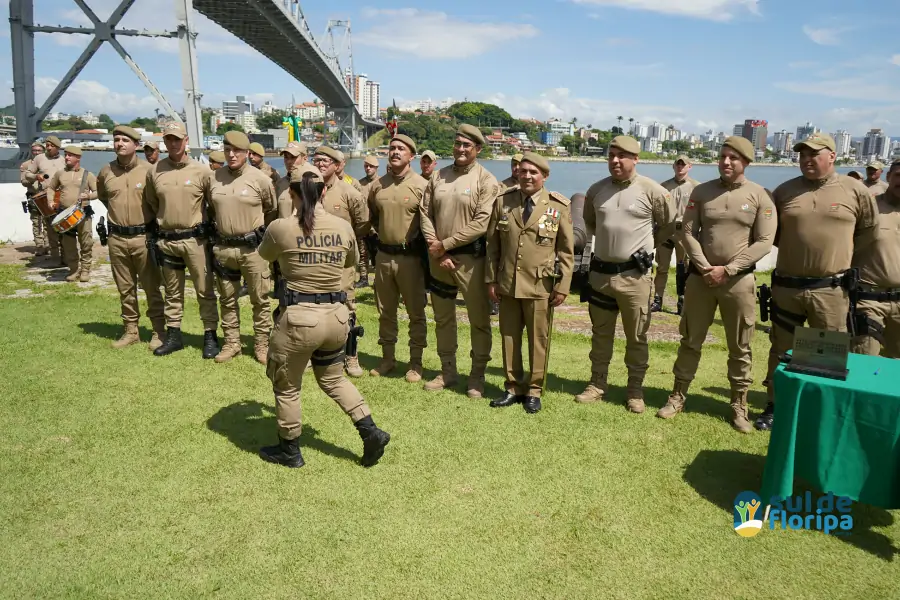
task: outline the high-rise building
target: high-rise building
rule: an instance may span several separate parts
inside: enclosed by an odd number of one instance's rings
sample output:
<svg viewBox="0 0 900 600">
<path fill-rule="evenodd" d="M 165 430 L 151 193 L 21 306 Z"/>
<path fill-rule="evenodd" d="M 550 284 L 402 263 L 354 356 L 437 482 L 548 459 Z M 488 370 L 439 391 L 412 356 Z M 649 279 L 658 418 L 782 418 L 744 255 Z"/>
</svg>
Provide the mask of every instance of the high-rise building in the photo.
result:
<svg viewBox="0 0 900 600">
<path fill-rule="evenodd" d="M 277 110 L 279 110 L 277 106 L 272 103 L 272 102 L 267 100 L 261 107 L 260 105 L 258 112 L 262 115 L 268 115 L 273 113 Z"/>
<path fill-rule="evenodd" d="M 222 110 L 225 120 L 230 121 L 234 121 L 241 115 L 247 113 L 253 113 L 253 106 L 252 102 L 247 101 L 245 96 L 237 96 L 235 101 L 223 101 L 222 106 Z"/>
<path fill-rule="evenodd" d="M 851 143 L 851 154 L 858 160 L 862 160 L 863 156 L 863 141 L 858 140 Z"/>
<path fill-rule="evenodd" d="M 810 136 L 821 131 L 819 128 L 813 125 L 809 122 L 802 126 L 798 126 L 796 136 L 796 140 L 800 141 L 804 140 Z"/>
<path fill-rule="evenodd" d="M 733 133 L 732 135 L 740 137 L 743 137 L 744 133 L 744 125 L 742 124 L 736 124 L 733 128 Z"/>
<path fill-rule="evenodd" d="M 358 74 L 355 80 L 355 101 L 359 109 L 361 115 L 366 119 L 378 119 L 380 99 L 380 83 L 369 80 L 366 74 Z"/>
<path fill-rule="evenodd" d="M 792 133 L 787 133 L 785 137 L 785 147 L 784 154 L 793 153 L 794 139 Z"/>
<path fill-rule="evenodd" d="M 846 130 L 839 130 L 832 134 L 835 142 L 836 148 L 835 152 L 838 157 L 845 157 L 849 156 L 850 152 L 852 137 Z"/>
<path fill-rule="evenodd" d="M 767 128 L 768 122 L 764 120 L 747 119 L 743 124 L 742 131 L 743 137 L 749 140 L 757 151 L 765 151 L 767 142 Z"/>
<path fill-rule="evenodd" d="M 662 139 L 665 131 L 665 127 L 658 121 L 654 121 L 648 128 L 648 137 L 658 139 Z"/>
<path fill-rule="evenodd" d="M 863 142 L 861 159 L 870 160 L 878 158 L 885 158 L 890 145 L 890 139 L 886 137 L 882 130 L 877 128 L 872 128 L 866 135 Z"/>
<path fill-rule="evenodd" d="M 789 135 L 787 131 L 783 129 L 779 132 L 776 132 L 773 137 L 773 152 L 780 154 L 784 154 L 786 150 L 787 146 L 787 139 Z"/>
</svg>

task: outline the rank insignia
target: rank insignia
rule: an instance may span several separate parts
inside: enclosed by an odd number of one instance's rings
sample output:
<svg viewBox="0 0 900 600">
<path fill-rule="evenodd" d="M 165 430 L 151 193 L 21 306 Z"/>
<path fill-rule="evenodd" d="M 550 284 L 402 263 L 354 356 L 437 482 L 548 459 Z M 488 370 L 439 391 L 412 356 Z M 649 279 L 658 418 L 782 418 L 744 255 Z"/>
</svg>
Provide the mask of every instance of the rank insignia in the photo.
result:
<svg viewBox="0 0 900 600">
<path fill-rule="evenodd" d="M 770 219 L 771 219 L 772 215 L 772 209 L 770 208 L 766 208 L 763 213 L 765 218 Z"/>
<path fill-rule="evenodd" d="M 836 212 L 839 210 L 840 204 L 838 203 L 834 203 L 830 205 L 829 211 L 832 212 Z"/>
</svg>

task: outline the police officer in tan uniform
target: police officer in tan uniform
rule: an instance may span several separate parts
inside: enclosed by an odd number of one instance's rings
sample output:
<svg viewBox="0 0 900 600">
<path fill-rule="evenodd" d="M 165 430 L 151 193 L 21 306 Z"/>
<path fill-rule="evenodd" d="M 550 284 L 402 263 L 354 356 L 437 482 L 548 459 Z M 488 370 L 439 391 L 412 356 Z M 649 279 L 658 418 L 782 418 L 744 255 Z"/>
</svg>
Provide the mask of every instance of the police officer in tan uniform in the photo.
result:
<svg viewBox="0 0 900 600">
<path fill-rule="evenodd" d="M 441 362 L 441 374 L 424 386 L 426 390 L 433 391 L 454 386 L 458 378 L 456 355 L 458 343 L 457 334 L 456 297 L 461 292 L 465 301 L 472 339 L 472 368 L 467 384 L 467 396 L 480 399 L 483 394 L 485 369 L 490 359 L 492 342 L 490 318 L 491 307 L 485 283 L 486 239 L 487 227 L 499 189 L 497 179 L 476 160 L 485 142 L 481 130 L 465 123 L 458 129 L 454 143 L 454 164 L 445 167 L 432 176 L 425 191 L 421 208 L 421 226 L 429 251 L 431 296 L 436 324 L 437 349 Z"/>
<path fill-rule="evenodd" d="M 260 257 L 257 249 L 262 240 L 267 224 L 276 218 L 277 207 L 274 188 L 270 179 L 248 163 L 249 139 L 243 132 L 229 131 L 224 136 L 226 166 L 216 171 L 211 182 L 209 213 L 210 219 L 215 225 L 216 234 L 213 239 L 213 265 L 221 311 L 224 345 L 214 360 L 218 363 L 226 362 L 241 353 L 239 296 L 242 278 L 246 281 L 253 314 L 254 344 L 254 356 L 259 363 L 266 364 L 269 338 L 272 327 L 269 298 L 271 279 L 269 264 Z"/>
<path fill-rule="evenodd" d="M 279 444 L 260 449 L 260 456 L 266 461 L 290 467 L 301 467 L 304 463 L 300 450 L 301 420 L 300 388 L 304 372 L 310 360 L 318 386 L 336 402 L 353 421 L 363 443 L 362 465 L 368 467 L 378 463 L 391 436 L 375 425 L 368 406 L 358 390 L 343 375 L 342 366 L 350 319 L 345 290 L 346 272 L 354 268 L 358 258 L 354 230 L 345 220 L 328 213 L 322 206 L 327 187 L 317 173 L 292 169 L 290 192 L 295 203 L 296 217 L 280 219 L 270 225 L 258 250 L 264 261 L 278 261 L 286 283 L 280 302 L 282 309 L 271 337 L 267 370 L 275 394 Z"/>
<path fill-rule="evenodd" d="M 29 185 L 46 189 L 51 179 L 56 172 L 65 169 L 65 157 L 60 153 L 61 142 L 57 136 L 51 135 L 46 138 L 44 143 L 45 153 L 33 158 L 30 165 L 23 174 L 23 184 Z M 53 216 L 44 217 L 44 230 L 46 234 L 51 259 L 60 260 L 61 241 L 60 237 L 52 226 Z"/>
<path fill-rule="evenodd" d="M 151 323 L 153 332 L 150 343 L 150 351 L 160 347 L 165 333 L 164 300 L 160 289 L 161 279 L 159 268 L 147 252 L 147 224 L 153 219 L 143 202 L 147 176 L 152 166 L 137 157 L 140 134 L 131 127 L 120 125 L 113 129 L 114 149 L 118 157 L 102 168 L 97 177 L 97 198 L 107 209 L 107 223 L 109 259 L 113 278 L 119 292 L 124 330 L 122 337 L 111 344 L 113 348 L 121 348 L 140 342 L 138 329 L 139 317 L 138 285 L 144 289 L 148 305 L 146 315 Z"/>
<path fill-rule="evenodd" d="M 888 358 L 900 358 L 900 160 L 894 160 L 888 172 L 888 189 L 876 198 L 878 212 L 878 236 L 876 242 L 855 252 L 853 258 L 853 266 L 859 269 L 860 284 L 854 298 L 856 302 L 854 319 L 856 335 L 853 340 L 852 349 L 855 353 L 874 355 L 881 353 Z"/>
<path fill-rule="evenodd" d="M 160 156 L 159 146 L 158 142 L 145 142 L 143 145 L 143 151 L 146 162 L 152 166 L 156 164 L 159 160 Z"/>
<path fill-rule="evenodd" d="M 569 200 L 560 194 L 545 190 L 544 185 L 550 173 L 549 162 L 542 156 L 529 152 L 524 155 L 518 166 L 518 186 L 505 189 L 495 203 L 487 234 L 487 260 L 486 279 L 490 297 L 500 303 L 499 322 L 502 344 L 503 366 L 506 377 L 504 396 L 489 403 L 493 407 L 505 407 L 521 402 L 526 412 L 532 414 L 541 410 L 541 395 L 545 377 L 544 368 L 549 336 L 549 308 L 561 305 L 569 293 L 574 259 L 574 235 Z M 522 353 L 522 333 L 526 328 L 528 338 L 529 374 L 524 373 Z"/>
<path fill-rule="evenodd" d="M 395 349 L 398 337 L 397 310 L 402 299 L 409 316 L 409 335 L 410 357 L 406 378 L 407 382 L 416 383 L 422 380 L 422 356 L 427 344 L 426 300 L 424 262 L 424 239 L 421 234 L 419 208 L 427 182 L 413 171 L 410 164 L 416 152 L 415 142 L 406 135 L 397 134 L 390 143 L 388 161 L 391 171 L 387 174 L 371 183 L 368 199 L 371 221 L 378 237 L 375 271 L 376 304 L 379 316 L 379 343 L 382 347 L 382 361 L 378 367 L 370 371 L 371 376 L 385 376 L 396 368 Z"/>
<path fill-rule="evenodd" d="M 77 280 L 88 283 L 92 266 L 93 242 L 93 211 L 90 205 L 90 201 L 97 198 L 95 175 L 80 167 L 82 148 L 68 145 L 65 149 L 65 169 L 55 173 L 48 184 L 48 193 L 61 191 L 59 212 L 79 204 L 86 216 L 77 226 L 62 235 L 63 257 L 69 269 L 66 281 L 73 282 Z"/>
<path fill-rule="evenodd" d="M 374 238 L 374 234 L 371 230 L 364 238 L 357 240 L 360 254 L 359 269 L 359 279 L 354 286 L 358 289 L 369 286 L 368 277 L 370 262 L 373 258 L 369 256 L 369 248 L 370 238 Z M 370 189 L 372 185 L 378 178 L 377 174 L 379 163 L 377 157 L 369 155 L 364 158 L 363 167 L 366 174 L 358 183 L 360 184 L 362 197 L 368 201 Z"/>
<path fill-rule="evenodd" d="M 866 165 L 866 178 L 864 182 L 868 188 L 873 197 L 877 197 L 888 189 L 888 183 L 880 179 L 885 166 L 881 161 L 875 160 Z"/>
<path fill-rule="evenodd" d="M 276 170 L 269 165 L 264 159 L 265 155 L 265 150 L 261 143 L 255 142 L 250 144 L 249 153 L 249 161 L 251 165 L 261 171 L 265 176 L 269 178 L 273 186 L 277 185 L 278 181 L 280 177 Z"/>
<path fill-rule="evenodd" d="M 607 375 L 612 354 L 617 317 L 620 311 L 626 340 L 625 363 L 628 370 L 627 409 L 636 413 L 644 412 L 643 383 L 649 360 L 647 339 L 650 317 L 652 250 L 674 233 L 677 210 L 670 194 L 656 182 L 636 172 L 640 147 L 636 139 L 626 136 L 617 136 L 609 143 L 608 168 L 611 176 L 596 183 L 587 190 L 584 206 L 584 218 L 587 236 L 595 235 L 594 257 L 590 266 L 588 298 L 592 326 L 591 379 L 585 390 L 574 398 L 578 403 L 591 403 L 602 399 L 607 389 Z"/>
<path fill-rule="evenodd" d="M 858 181 L 834 172 L 835 142 L 829 134 L 816 133 L 794 145 L 794 151 L 800 153 L 799 165 L 802 175 L 779 185 L 772 194 L 779 222 L 775 242 L 779 250 L 775 270 L 772 275 L 770 348 L 766 381 L 770 402 L 754 424 L 757 429 L 768 430 L 772 427 L 774 407 L 774 392 L 771 381 L 781 356 L 793 346 L 794 330 L 807 324 L 814 328 L 841 332 L 846 331 L 849 301 L 848 288 L 853 287 L 850 270 L 853 252 L 863 250 L 876 239 L 878 210 L 874 199 L 868 189 Z"/>
<path fill-rule="evenodd" d="M 690 259 L 689 275 L 686 285 L 686 302 L 680 325 L 681 341 L 673 370 L 675 377 L 673 390 L 665 406 L 658 411 L 657 417 L 671 418 L 683 410 L 688 389 L 697 371 L 705 338 L 718 308 L 722 318 L 729 355 L 727 366 L 733 413 L 732 425 L 743 433 L 753 432 L 747 413 L 747 393 L 752 381 L 752 361 L 751 344 L 756 323 L 756 290 L 754 274 L 755 264 L 771 251 L 777 227 L 773 204 L 766 189 L 746 178 L 745 170 L 754 159 L 755 149 L 748 139 L 736 136 L 724 140 L 719 159 L 719 179 L 700 184 L 694 190 L 685 208 L 679 242 L 686 250 Z"/>
<path fill-rule="evenodd" d="M 343 152 L 335 149 L 336 155 L 340 157 L 337 173 L 337 177 L 353 187 L 362 195 L 363 191 L 362 186 L 359 181 L 344 172 L 346 165 L 346 158 Z"/>
<path fill-rule="evenodd" d="M 682 314 L 684 291 L 687 278 L 687 268 L 685 262 L 685 250 L 674 238 L 670 238 L 657 248 L 656 253 L 657 270 L 654 281 L 655 294 L 651 308 L 651 312 L 661 311 L 663 306 L 663 298 L 666 286 L 673 250 L 676 255 L 676 291 L 677 297 L 676 314 Z M 681 222 L 685 208 L 692 191 L 700 183 L 689 176 L 692 165 L 691 159 L 686 155 L 682 154 L 677 157 L 673 165 L 674 177 L 663 182 L 662 187 L 669 191 L 676 205 L 677 214 L 675 222 Z"/>
<path fill-rule="evenodd" d="M 848 175 L 848 176 L 855 179 L 859 181 L 863 181 L 864 179 L 863 175 L 858 171 L 856 170 L 852 170 L 846 174 Z"/>
<path fill-rule="evenodd" d="M 435 152 L 428 150 L 422 153 L 420 160 L 420 169 L 421 175 L 427 182 L 432 177 L 437 165 L 437 158 Z"/>
<path fill-rule="evenodd" d="M 19 168 L 20 172 L 20 182 L 26 189 L 27 198 L 25 205 L 31 221 L 34 244 L 36 249 L 35 256 L 43 256 L 49 253 L 45 231 L 45 221 L 43 216 L 38 209 L 31 198 L 32 195 L 41 191 L 41 185 L 39 181 L 28 182 L 25 175 L 27 171 L 33 163 L 33 160 L 44 153 L 44 147 L 39 143 L 35 142 L 31 148 L 32 158 L 22 163 Z"/>
<path fill-rule="evenodd" d="M 510 162 L 511 174 L 509 177 L 500 182 L 501 188 L 501 192 L 518 185 L 518 171 L 520 163 L 523 158 L 523 154 L 518 153 L 513 155 Z"/>
<path fill-rule="evenodd" d="M 326 211 L 347 221 L 352 227 L 358 238 L 364 237 L 370 229 L 368 206 L 358 190 L 339 177 L 339 169 L 343 159 L 342 153 L 334 148 L 322 145 L 317 148 L 313 159 L 314 165 L 322 175 L 326 188 L 323 206 Z M 347 301 L 351 319 L 348 349 L 345 360 L 345 365 L 348 375 L 359 378 L 365 374 L 358 362 L 358 356 L 355 350 L 357 333 L 356 328 L 356 303 L 355 292 L 356 270 L 355 265 L 345 273 L 344 289 L 347 293 Z"/>
<path fill-rule="evenodd" d="M 286 171 L 286 175 L 279 178 L 275 188 L 278 205 L 278 217 L 281 218 L 292 216 L 293 210 L 293 204 L 288 190 L 290 182 L 291 171 L 295 169 L 317 173 L 318 171 L 314 166 L 307 161 L 308 148 L 306 143 L 293 141 L 289 143 L 281 153 L 283 158 Z"/>
<path fill-rule="evenodd" d="M 181 327 L 184 303 L 185 269 L 189 270 L 198 301 L 201 319 L 204 328 L 203 359 L 214 359 L 220 351 L 217 337 L 218 319 L 213 273 L 210 264 L 207 243 L 210 230 L 207 214 L 212 173 L 206 166 L 192 159 L 187 153 L 189 140 L 184 125 L 178 122 L 169 122 L 163 131 L 168 157 L 159 161 L 148 173 L 144 201 L 153 219 L 152 246 L 158 261 L 162 263 L 162 276 L 165 288 L 165 313 L 167 330 L 164 344 L 153 352 L 159 357 L 184 349 Z"/>
<path fill-rule="evenodd" d="M 209 153 L 209 167 L 211 171 L 215 171 L 221 168 L 225 165 L 226 161 L 225 153 L 222 151 L 214 151 Z"/>
</svg>

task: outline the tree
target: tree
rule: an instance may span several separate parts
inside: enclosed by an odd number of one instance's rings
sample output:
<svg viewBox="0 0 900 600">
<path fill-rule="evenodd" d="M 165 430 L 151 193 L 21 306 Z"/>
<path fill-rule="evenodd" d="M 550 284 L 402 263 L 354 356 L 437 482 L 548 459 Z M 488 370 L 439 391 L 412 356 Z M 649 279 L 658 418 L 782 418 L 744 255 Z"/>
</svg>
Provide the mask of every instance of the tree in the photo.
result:
<svg viewBox="0 0 900 600">
<path fill-rule="evenodd" d="M 102 113 L 98 117 L 100 127 L 111 131 L 115 127 L 115 123 L 108 114 Z"/>
<path fill-rule="evenodd" d="M 132 120 L 128 125 L 134 128 L 142 128 L 148 131 L 155 132 L 161 131 L 157 125 L 157 120 L 152 117 L 139 117 Z"/>
<path fill-rule="evenodd" d="M 634 118 L 629 117 L 628 121 L 630 125 L 629 132 L 629 134 L 633 134 L 633 128 Z"/>
<path fill-rule="evenodd" d="M 623 118 L 623 116 L 619 115 L 621 116 L 617 116 L 617 119 L 619 132 L 621 135 L 622 129 L 621 130 L 621 125 Z"/>
<path fill-rule="evenodd" d="M 619 127 L 615 126 L 611 128 L 611 133 L 615 134 L 616 135 L 623 135 L 623 131 L 621 127 Z"/>
<path fill-rule="evenodd" d="M 269 114 L 259 114 L 256 118 L 257 127 L 262 131 L 269 129 L 281 129 L 283 118 L 288 114 L 282 110 L 276 110 Z"/>
<path fill-rule="evenodd" d="M 581 149 L 586 145 L 586 141 L 580 137 L 567 135 L 562 137 L 560 144 L 562 146 L 572 155 L 576 155 L 581 153 Z"/>
<path fill-rule="evenodd" d="M 447 110 L 447 114 L 462 123 L 472 124 L 478 126 L 502 126 L 510 124 L 513 120 L 509 113 L 496 105 L 478 102 L 462 102 L 451 105 Z"/>
<path fill-rule="evenodd" d="M 216 131 L 216 135 L 222 136 L 229 131 L 237 131 L 244 132 L 244 128 L 239 124 L 232 122 L 224 122 L 219 125 Z"/>
</svg>

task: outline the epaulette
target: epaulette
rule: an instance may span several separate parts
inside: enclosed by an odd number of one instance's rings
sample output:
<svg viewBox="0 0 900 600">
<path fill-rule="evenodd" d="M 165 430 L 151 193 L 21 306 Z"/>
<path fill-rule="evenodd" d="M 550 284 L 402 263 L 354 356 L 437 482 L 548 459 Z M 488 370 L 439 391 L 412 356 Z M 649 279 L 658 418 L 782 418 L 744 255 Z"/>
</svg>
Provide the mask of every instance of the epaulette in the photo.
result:
<svg viewBox="0 0 900 600">
<path fill-rule="evenodd" d="M 561 203 L 565 206 L 569 206 L 571 201 L 560 193 L 553 191 L 549 192 L 550 197 Z"/>
<path fill-rule="evenodd" d="M 504 190 L 499 194 L 500 196 L 505 195 L 514 191 L 519 191 L 519 188 L 520 189 L 518 185 L 513 185 L 515 186 L 509 187 Z"/>
</svg>

